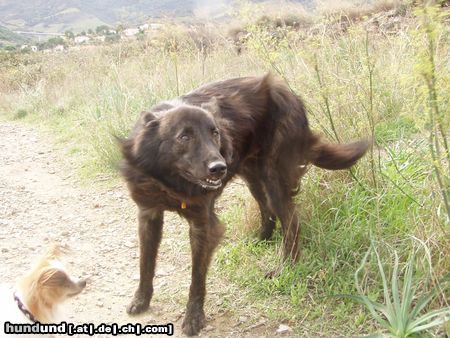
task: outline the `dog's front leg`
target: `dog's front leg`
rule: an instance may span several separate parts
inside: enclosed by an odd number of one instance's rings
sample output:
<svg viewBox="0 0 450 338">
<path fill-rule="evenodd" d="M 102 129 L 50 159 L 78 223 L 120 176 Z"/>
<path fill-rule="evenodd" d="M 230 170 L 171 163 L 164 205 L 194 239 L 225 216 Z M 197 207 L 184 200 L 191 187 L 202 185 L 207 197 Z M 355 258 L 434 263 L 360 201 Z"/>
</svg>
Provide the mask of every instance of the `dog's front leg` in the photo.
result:
<svg viewBox="0 0 450 338">
<path fill-rule="evenodd" d="M 157 254 L 162 235 L 163 215 L 163 211 L 154 209 L 139 209 L 138 219 L 139 225 L 140 259 L 140 279 L 138 288 L 136 291 L 133 299 L 127 308 L 127 313 L 132 314 L 138 314 L 147 310 L 153 293 L 153 281 L 155 270 Z"/>
<path fill-rule="evenodd" d="M 212 214 L 208 222 L 190 221 L 190 229 L 189 231 L 192 255 L 192 277 L 186 313 L 182 326 L 183 333 L 189 336 L 196 335 L 205 325 L 205 316 L 203 307 L 206 293 L 206 276 L 213 252 L 219 243 L 224 231 L 224 227 L 218 220 L 216 216 Z"/>
</svg>

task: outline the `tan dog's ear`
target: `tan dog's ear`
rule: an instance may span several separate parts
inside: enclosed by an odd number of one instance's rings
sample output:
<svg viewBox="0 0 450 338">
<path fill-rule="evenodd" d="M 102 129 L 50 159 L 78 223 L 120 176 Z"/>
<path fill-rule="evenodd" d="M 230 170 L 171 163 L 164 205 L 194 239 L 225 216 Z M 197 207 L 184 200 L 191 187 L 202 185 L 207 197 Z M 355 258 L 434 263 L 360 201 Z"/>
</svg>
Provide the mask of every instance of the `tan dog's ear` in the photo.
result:
<svg viewBox="0 0 450 338">
<path fill-rule="evenodd" d="M 205 110 L 210 112 L 215 115 L 216 114 L 219 112 L 220 112 L 220 106 L 217 98 L 215 96 L 211 98 L 210 101 L 206 102 L 201 104 L 201 108 Z"/>
<path fill-rule="evenodd" d="M 60 256 L 68 254 L 70 252 L 70 248 L 66 245 L 62 245 L 57 243 L 53 243 L 49 248 L 45 254 L 44 257 L 44 259 L 52 259 L 59 258 Z"/>
<path fill-rule="evenodd" d="M 68 279 L 68 277 L 66 273 L 59 269 L 50 267 L 45 269 L 44 269 L 39 277 L 38 282 L 37 282 L 39 287 L 59 287 L 63 286 L 67 283 Z"/>
<path fill-rule="evenodd" d="M 66 255 L 71 250 L 68 246 L 55 243 L 53 243 L 46 251 L 42 256 L 40 256 L 34 264 L 33 271 L 38 271 L 42 268 L 49 264 L 49 261 L 59 259 L 62 255 Z"/>
</svg>

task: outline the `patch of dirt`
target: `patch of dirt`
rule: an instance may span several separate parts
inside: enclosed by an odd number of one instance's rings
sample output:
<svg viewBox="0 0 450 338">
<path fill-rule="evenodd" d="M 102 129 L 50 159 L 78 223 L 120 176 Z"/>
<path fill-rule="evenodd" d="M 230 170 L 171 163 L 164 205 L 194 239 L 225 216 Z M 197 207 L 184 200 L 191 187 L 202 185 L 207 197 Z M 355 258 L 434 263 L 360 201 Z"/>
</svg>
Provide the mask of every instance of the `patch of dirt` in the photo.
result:
<svg viewBox="0 0 450 338">
<path fill-rule="evenodd" d="M 86 187 L 78 182 L 74 167 L 66 163 L 63 149 L 59 149 L 50 141 L 50 137 L 29 126 L 15 123 L 0 123 L 0 282 L 12 285 L 28 270 L 32 262 L 53 242 L 68 244 L 73 252 L 67 257 L 69 271 L 78 276 L 88 278 L 88 284 L 84 292 L 67 303 L 68 322 L 77 323 L 124 323 L 161 324 L 172 322 L 175 326 L 175 337 L 181 336 L 181 325 L 190 283 L 190 254 L 187 223 L 174 214 L 169 214 L 165 217 L 164 236 L 159 253 L 154 294 L 149 311 L 137 317 L 127 316 L 125 309 L 138 284 L 138 250 L 136 208 L 130 199 L 125 184 L 112 188 L 102 188 L 95 184 Z M 275 336 L 278 325 L 266 319 L 263 314 L 257 313 L 251 304 L 236 309 L 222 303 L 224 298 L 240 300 L 239 291 L 211 269 L 208 278 L 208 293 L 205 309 L 208 327 L 201 332 L 201 337 L 252 337 Z"/>
</svg>

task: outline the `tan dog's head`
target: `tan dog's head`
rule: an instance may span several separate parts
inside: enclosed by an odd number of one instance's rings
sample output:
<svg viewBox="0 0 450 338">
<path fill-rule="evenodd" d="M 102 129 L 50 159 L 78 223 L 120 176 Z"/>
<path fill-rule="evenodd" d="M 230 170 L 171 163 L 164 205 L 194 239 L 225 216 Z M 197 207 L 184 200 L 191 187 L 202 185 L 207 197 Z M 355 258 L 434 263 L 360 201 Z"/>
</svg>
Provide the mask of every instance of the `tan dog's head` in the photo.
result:
<svg viewBox="0 0 450 338">
<path fill-rule="evenodd" d="M 80 293 L 86 287 L 86 280 L 77 280 L 71 277 L 60 260 L 61 255 L 67 253 L 68 249 L 59 245 L 53 245 L 38 261 L 34 267 L 19 283 L 19 288 L 23 296 L 23 301 L 28 309 L 39 322 L 51 322 L 53 313 L 56 306 L 62 303 L 67 299 Z"/>
</svg>

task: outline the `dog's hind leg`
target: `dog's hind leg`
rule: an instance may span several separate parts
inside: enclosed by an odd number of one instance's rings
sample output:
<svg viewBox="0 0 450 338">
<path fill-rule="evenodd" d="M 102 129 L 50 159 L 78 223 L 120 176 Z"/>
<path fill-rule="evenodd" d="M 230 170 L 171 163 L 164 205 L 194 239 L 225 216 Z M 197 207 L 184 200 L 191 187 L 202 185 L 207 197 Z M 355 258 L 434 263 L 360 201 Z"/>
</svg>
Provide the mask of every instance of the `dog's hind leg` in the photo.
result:
<svg viewBox="0 0 450 338">
<path fill-rule="evenodd" d="M 293 262 L 297 261 L 299 254 L 299 246 L 300 226 L 295 208 L 295 203 L 290 199 L 283 202 L 285 203 L 279 217 L 280 217 L 282 226 L 283 234 L 283 254 L 285 259 L 291 258 Z"/>
<path fill-rule="evenodd" d="M 298 244 L 300 232 L 300 226 L 296 211 L 296 207 L 293 198 L 298 190 L 294 188 L 298 185 L 299 176 L 295 176 L 290 180 L 288 175 L 283 175 L 283 173 L 288 173 L 280 167 L 268 174 L 265 181 L 265 185 L 268 191 L 269 203 L 272 209 L 280 220 L 283 234 L 283 254 L 285 259 L 290 259 L 294 262 L 298 261 L 299 249 Z"/>
<path fill-rule="evenodd" d="M 154 209 L 140 209 L 138 217 L 139 227 L 140 257 L 140 277 L 138 289 L 136 291 L 133 299 L 127 308 L 127 313 L 132 314 L 138 314 L 147 310 L 153 294 L 153 281 L 155 270 L 157 254 L 162 235 L 163 217 L 163 211 Z"/>
<path fill-rule="evenodd" d="M 257 202 L 260 210 L 261 218 L 261 226 L 260 230 L 259 235 L 260 240 L 266 240 L 270 239 L 272 235 L 276 225 L 276 217 L 274 213 L 270 209 L 266 195 L 263 179 L 260 175 L 257 174 L 257 168 L 253 168 L 256 170 L 249 169 L 251 170 L 247 173 L 242 175 L 248 185 L 250 191 Z"/>
<path fill-rule="evenodd" d="M 263 172 L 260 168 L 265 168 L 265 165 L 257 160 L 255 161 L 247 161 L 242 165 L 241 172 L 238 174 L 245 180 L 252 195 L 257 202 L 260 210 L 261 220 L 261 226 L 259 236 L 260 240 L 267 240 L 271 238 L 276 225 L 276 218 L 275 213 L 271 209 L 267 195 L 268 191 L 264 182 L 265 181 Z"/>
<path fill-rule="evenodd" d="M 207 221 L 196 219 L 189 220 L 190 227 L 189 231 L 192 255 L 192 277 L 186 313 L 182 326 L 183 333 L 189 336 L 198 334 L 201 329 L 205 326 L 205 316 L 203 307 L 206 294 L 206 276 L 213 252 L 219 243 L 225 229 L 211 209 Z"/>
</svg>

